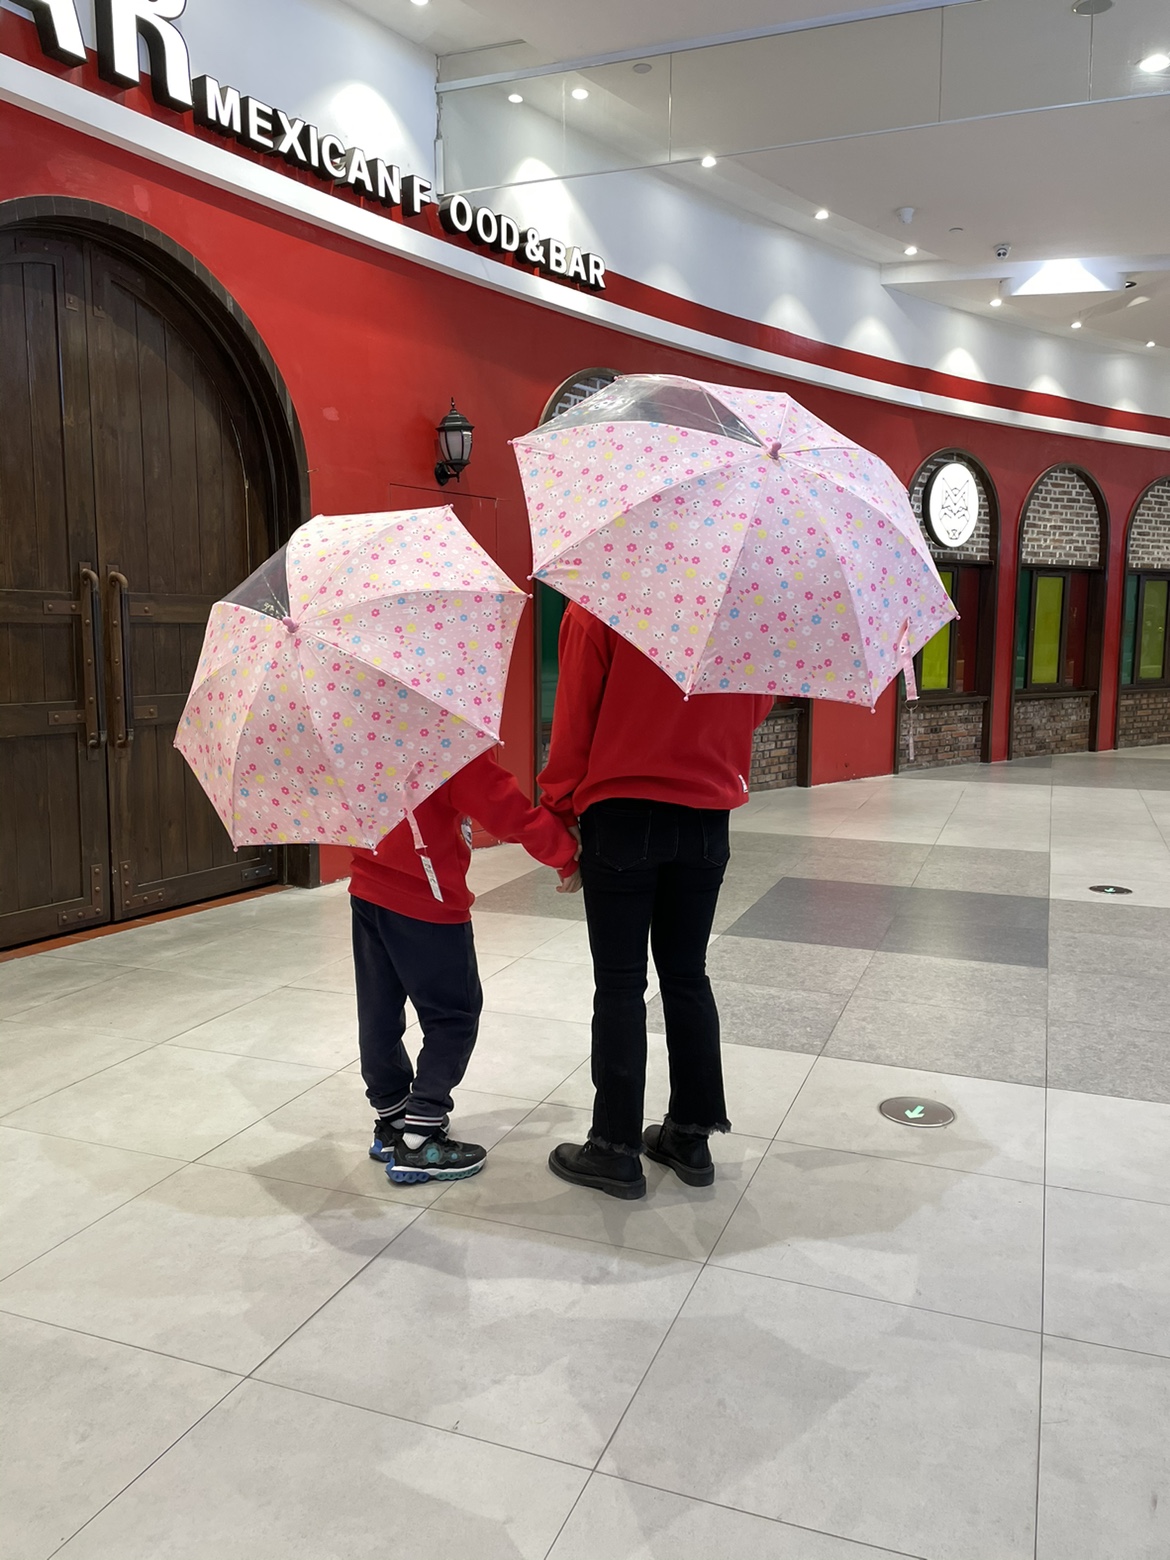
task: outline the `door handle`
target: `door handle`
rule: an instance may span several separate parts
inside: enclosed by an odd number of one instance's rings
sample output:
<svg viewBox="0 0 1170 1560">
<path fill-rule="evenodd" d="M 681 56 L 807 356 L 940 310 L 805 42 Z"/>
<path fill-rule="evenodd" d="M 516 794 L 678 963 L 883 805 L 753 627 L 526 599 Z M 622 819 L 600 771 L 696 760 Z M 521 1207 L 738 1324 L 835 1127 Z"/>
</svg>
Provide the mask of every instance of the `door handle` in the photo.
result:
<svg viewBox="0 0 1170 1560">
<path fill-rule="evenodd" d="M 128 747 L 134 740 L 130 626 L 129 582 L 123 573 L 111 566 L 107 572 L 107 583 L 110 587 L 111 691 L 114 746 L 121 748 Z"/>
<path fill-rule="evenodd" d="M 95 750 L 105 745 L 107 740 L 104 680 L 101 587 L 99 577 L 90 566 L 82 564 L 80 568 L 79 612 L 81 618 L 83 674 L 82 678 L 83 700 L 82 718 L 84 722 L 86 746 Z"/>
</svg>

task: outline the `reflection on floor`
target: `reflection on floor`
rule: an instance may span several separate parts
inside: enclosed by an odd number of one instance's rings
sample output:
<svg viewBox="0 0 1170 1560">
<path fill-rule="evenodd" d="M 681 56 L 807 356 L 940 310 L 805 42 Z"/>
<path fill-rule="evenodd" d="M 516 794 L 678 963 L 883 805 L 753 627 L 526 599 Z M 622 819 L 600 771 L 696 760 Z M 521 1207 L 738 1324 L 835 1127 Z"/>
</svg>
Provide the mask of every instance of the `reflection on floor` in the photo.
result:
<svg viewBox="0 0 1170 1560">
<path fill-rule="evenodd" d="M 488 1007 L 455 1128 L 493 1148 L 485 1174 L 447 1189 L 394 1188 L 365 1156 L 368 1118 L 357 1073 L 346 898 L 340 888 L 267 896 L 0 964 L 3 1199 L 0 1317 L 9 1411 L 0 1554 L 12 1560 L 348 1560 L 398 1546 L 488 1560 L 859 1560 L 888 1554 L 959 1560 L 1166 1560 L 1170 1545 L 1170 748 L 924 774 L 758 796 L 734 818 L 736 846 L 710 959 L 724 1021 L 733 1134 L 716 1142 L 717 1184 L 695 1193 L 651 1165 L 647 1201 L 624 1204 L 565 1187 L 544 1169 L 549 1146 L 581 1135 L 587 1119 L 590 973 L 582 910 L 512 846 L 478 856 L 476 930 Z M 894 1094 L 945 1100 L 955 1124 L 924 1132 L 886 1121 L 876 1106 Z M 648 1110 L 662 1110 L 666 1067 L 654 1043 Z"/>
</svg>

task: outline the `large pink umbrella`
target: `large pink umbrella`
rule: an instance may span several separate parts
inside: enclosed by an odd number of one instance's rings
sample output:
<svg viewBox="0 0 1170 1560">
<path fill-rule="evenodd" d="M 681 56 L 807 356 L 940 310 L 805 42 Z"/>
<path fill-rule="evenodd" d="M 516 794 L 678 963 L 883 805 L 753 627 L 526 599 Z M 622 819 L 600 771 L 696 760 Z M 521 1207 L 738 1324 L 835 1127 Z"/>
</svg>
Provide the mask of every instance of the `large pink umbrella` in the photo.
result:
<svg viewBox="0 0 1170 1560">
<path fill-rule="evenodd" d="M 380 514 L 319 517 L 300 528 L 283 548 L 211 611 L 201 658 L 175 742 L 206 791 L 235 844 L 318 843 L 373 846 L 458 770 L 497 742 L 508 663 L 526 596 L 505 577 L 447 507 Z"/>
<path fill-rule="evenodd" d="M 883 461 L 823 423 L 785 394 L 746 390 L 672 376 L 624 376 L 514 443 L 529 507 L 536 577 L 579 603 L 652 658 L 687 694 L 725 691 L 828 698 L 870 706 L 902 669 L 913 691 L 912 658 L 955 614 L 902 485 Z"/>
</svg>

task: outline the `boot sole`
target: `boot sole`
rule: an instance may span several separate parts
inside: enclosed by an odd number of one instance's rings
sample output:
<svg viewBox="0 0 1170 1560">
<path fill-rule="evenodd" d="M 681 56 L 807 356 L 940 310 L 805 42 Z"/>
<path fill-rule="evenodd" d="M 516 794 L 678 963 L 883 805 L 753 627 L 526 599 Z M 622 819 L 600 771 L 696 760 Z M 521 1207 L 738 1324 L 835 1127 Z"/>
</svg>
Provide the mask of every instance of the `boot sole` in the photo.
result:
<svg viewBox="0 0 1170 1560">
<path fill-rule="evenodd" d="M 715 1179 L 715 1169 L 713 1165 L 702 1170 L 696 1170 L 644 1144 L 643 1152 L 653 1161 L 666 1166 L 672 1170 L 681 1181 L 692 1187 L 705 1187 L 713 1184 Z"/>
<path fill-rule="evenodd" d="M 569 1172 L 557 1163 L 554 1156 L 550 1154 L 548 1165 L 553 1174 L 567 1183 L 589 1189 L 593 1189 L 623 1200 L 636 1200 L 644 1197 L 646 1193 L 646 1183 L 644 1175 L 636 1181 L 626 1182 L 603 1177 Z"/>
</svg>

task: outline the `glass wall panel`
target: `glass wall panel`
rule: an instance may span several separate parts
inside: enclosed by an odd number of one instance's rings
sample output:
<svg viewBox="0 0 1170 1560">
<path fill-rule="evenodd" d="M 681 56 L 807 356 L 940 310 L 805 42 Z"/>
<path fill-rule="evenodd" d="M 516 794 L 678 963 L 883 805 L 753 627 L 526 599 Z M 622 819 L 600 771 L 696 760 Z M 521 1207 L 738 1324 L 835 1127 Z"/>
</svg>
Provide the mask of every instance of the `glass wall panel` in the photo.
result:
<svg viewBox="0 0 1170 1560">
<path fill-rule="evenodd" d="M 1030 676 L 1030 682 L 1035 685 L 1056 685 L 1060 679 L 1060 653 L 1065 581 L 1062 576 L 1041 575 L 1036 578 Z"/>
<path fill-rule="evenodd" d="M 1138 677 L 1142 680 L 1162 680 L 1165 675 L 1167 612 L 1170 580 L 1150 578 L 1145 580 L 1142 595 Z"/>
<path fill-rule="evenodd" d="M 1031 603 L 1032 571 L 1022 568 L 1019 573 L 1017 595 L 1015 660 L 1014 686 L 1018 689 L 1024 689 L 1027 679 L 1027 658 Z"/>
<path fill-rule="evenodd" d="M 1123 685 L 1131 684 L 1134 679 L 1135 647 L 1139 576 L 1130 574 L 1126 579 L 1124 597 L 1124 611 L 1122 635 L 1122 656 L 1121 681 Z"/>
<path fill-rule="evenodd" d="M 951 678 L 951 657 L 952 623 L 948 623 L 927 644 L 922 651 L 920 684 L 922 691 L 949 690 Z M 954 571 L 940 570 L 940 580 L 954 599 Z"/>
</svg>

